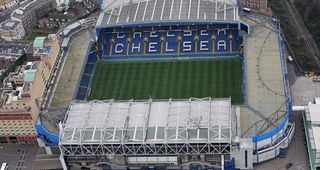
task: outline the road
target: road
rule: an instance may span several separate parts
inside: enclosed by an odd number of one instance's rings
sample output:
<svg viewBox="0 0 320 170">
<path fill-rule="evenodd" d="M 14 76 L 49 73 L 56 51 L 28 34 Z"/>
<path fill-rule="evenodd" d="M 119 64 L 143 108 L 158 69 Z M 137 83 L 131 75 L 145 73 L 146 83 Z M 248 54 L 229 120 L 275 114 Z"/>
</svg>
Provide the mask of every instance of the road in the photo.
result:
<svg viewBox="0 0 320 170">
<path fill-rule="evenodd" d="M 31 170 L 39 148 L 37 145 L 16 144 L 15 144 L 0 144 L 0 162 L 7 162 L 8 164 L 8 170 Z"/>
<path fill-rule="evenodd" d="M 303 20 L 297 10 L 294 6 L 293 2 L 290 0 L 283 0 L 285 7 L 289 13 L 289 16 L 292 21 L 298 32 L 298 36 L 303 40 L 305 47 L 308 52 L 315 60 L 319 69 L 320 63 L 320 51 L 315 41 L 309 31 L 305 25 Z"/>
</svg>

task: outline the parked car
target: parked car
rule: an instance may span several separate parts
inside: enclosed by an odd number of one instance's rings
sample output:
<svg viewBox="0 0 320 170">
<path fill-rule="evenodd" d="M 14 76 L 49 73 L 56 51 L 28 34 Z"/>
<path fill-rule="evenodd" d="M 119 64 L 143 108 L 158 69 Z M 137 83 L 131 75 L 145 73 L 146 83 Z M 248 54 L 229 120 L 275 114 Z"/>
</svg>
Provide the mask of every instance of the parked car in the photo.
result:
<svg viewBox="0 0 320 170">
<path fill-rule="evenodd" d="M 316 77 L 318 78 L 313 78 L 313 82 L 320 82 L 320 78 Z"/>
</svg>

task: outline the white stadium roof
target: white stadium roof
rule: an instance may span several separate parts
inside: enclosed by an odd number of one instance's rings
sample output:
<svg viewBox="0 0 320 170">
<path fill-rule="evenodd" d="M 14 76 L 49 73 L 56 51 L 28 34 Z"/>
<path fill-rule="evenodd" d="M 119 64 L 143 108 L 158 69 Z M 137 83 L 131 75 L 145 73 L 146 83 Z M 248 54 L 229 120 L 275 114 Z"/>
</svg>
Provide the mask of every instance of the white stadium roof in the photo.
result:
<svg viewBox="0 0 320 170">
<path fill-rule="evenodd" d="M 191 98 L 188 100 L 163 100 L 131 101 L 113 101 L 115 100 L 99 101 L 95 100 L 88 102 L 72 102 L 70 106 L 64 121 L 60 127 L 60 144 L 92 144 L 137 143 L 207 143 L 229 143 L 235 134 L 235 118 L 231 108 L 231 99 L 217 99 L 205 98 L 201 99 Z"/>
<path fill-rule="evenodd" d="M 97 26 L 109 26 L 129 24 L 153 23 L 166 22 L 181 22 L 206 21 L 210 22 L 213 21 L 239 21 L 238 9 L 236 0 L 104 0 L 102 5 L 103 11 L 100 15 Z"/>
</svg>

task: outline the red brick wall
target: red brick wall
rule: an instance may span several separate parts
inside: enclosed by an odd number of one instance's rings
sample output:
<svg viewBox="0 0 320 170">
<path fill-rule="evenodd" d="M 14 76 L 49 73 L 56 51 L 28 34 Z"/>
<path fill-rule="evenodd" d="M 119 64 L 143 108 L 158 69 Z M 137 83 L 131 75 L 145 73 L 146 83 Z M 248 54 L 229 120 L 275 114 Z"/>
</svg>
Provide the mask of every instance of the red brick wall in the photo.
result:
<svg viewBox="0 0 320 170">
<path fill-rule="evenodd" d="M 9 113 L 5 114 L 0 114 L 0 120 L 31 120 L 32 118 L 30 113 L 24 114 L 20 114 Z"/>
</svg>

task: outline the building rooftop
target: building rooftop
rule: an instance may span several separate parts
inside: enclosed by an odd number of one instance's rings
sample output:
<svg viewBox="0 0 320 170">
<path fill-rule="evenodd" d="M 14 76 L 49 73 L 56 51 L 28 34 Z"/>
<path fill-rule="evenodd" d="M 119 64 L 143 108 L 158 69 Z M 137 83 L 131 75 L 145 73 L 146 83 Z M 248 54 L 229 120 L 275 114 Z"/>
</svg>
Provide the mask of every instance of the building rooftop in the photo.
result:
<svg viewBox="0 0 320 170">
<path fill-rule="evenodd" d="M 314 144 L 315 148 L 313 149 L 320 150 L 320 127 L 312 127 L 313 134 L 314 140 Z"/>
<path fill-rule="evenodd" d="M 315 97 L 315 104 L 320 104 L 320 97 Z"/>
<path fill-rule="evenodd" d="M 65 144 L 72 143 L 118 143 L 122 142 L 129 143 L 134 142 L 147 143 L 164 142 L 168 143 L 201 142 L 208 143 L 229 142 L 231 138 L 235 135 L 235 125 L 232 114 L 231 107 L 231 99 L 219 99 L 203 98 L 201 99 L 193 98 L 182 100 L 162 100 L 136 101 L 132 100 L 128 101 L 118 101 L 110 100 L 104 101 L 76 102 L 72 102 L 66 115 L 61 127 L 60 132 L 61 143 Z"/>
<path fill-rule="evenodd" d="M 12 12 L 11 17 L 19 19 L 22 19 L 23 18 L 30 13 L 36 10 L 45 4 L 48 3 L 48 0 L 34 0 L 32 1 L 26 5 L 17 9 L 16 10 Z"/>
<path fill-rule="evenodd" d="M 2 22 L 0 26 L 0 29 L 3 30 L 8 31 L 12 30 L 17 27 L 17 26 L 20 22 L 12 20 L 7 20 L 3 22 Z"/>
<path fill-rule="evenodd" d="M 72 31 L 74 31 L 74 29 L 82 25 L 79 23 L 81 22 L 77 21 L 69 25 L 65 28 L 64 28 L 62 32 L 64 36 L 65 35 L 66 36 L 67 35 Z"/>
<path fill-rule="evenodd" d="M 72 13 L 63 14 L 65 13 L 49 13 L 48 16 L 48 18 L 61 19 L 67 19 L 65 20 L 70 19 L 74 16 L 73 15 Z"/>
<path fill-rule="evenodd" d="M 2 42 L 2 44 L 0 41 L 0 57 L 1 55 L 6 56 L 20 56 L 24 54 L 25 50 L 26 49 L 28 48 L 28 44 L 26 43 L 6 43 Z"/>
<path fill-rule="evenodd" d="M 16 59 L 15 57 L 7 56 L 1 56 L 0 54 L 0 70 L 4 70 L 8 69 L 11 65 L 13 65 L 16 60 Z"/>
<path fill-rule="evenodd" d="M 320 105 L 318 104 L 308 104 L 310 116 L 310 121 L 313 122 L 320 122 Z"/>
<path fill-rule="evenodd" d="M 23 73 L 25 74 L 24 78 L 24 82 L 30 83 L 34 82 L 36 71 L 37 73 L 37 69 L 29 69 L 31 70 L 27 70 Z"/>
<path fill-rule="evenodd" d="M 170 22 L 198 22 L 205 21 L 209 22 L 216 21 L 239 21 L 237 2 L 236 0 L 167 0 L 120 0 L 116 1 L 112 0 L 104 0 L 102 4 L 103 13 L 101 12 L 97 25 L 102 27 L 118 25 L 133 24 L 149 23 Z"/>
<path fill-rule="evenodd" d="M 34 39 L 33 46 L 35 48 L 43 48 L 44 46 L 44 42 L 47 37 L 37 37 Z"/>
</svg>

